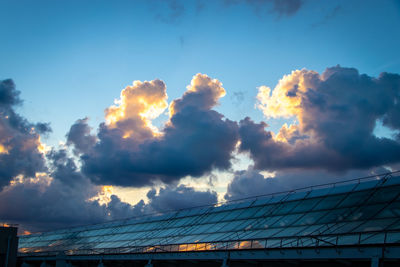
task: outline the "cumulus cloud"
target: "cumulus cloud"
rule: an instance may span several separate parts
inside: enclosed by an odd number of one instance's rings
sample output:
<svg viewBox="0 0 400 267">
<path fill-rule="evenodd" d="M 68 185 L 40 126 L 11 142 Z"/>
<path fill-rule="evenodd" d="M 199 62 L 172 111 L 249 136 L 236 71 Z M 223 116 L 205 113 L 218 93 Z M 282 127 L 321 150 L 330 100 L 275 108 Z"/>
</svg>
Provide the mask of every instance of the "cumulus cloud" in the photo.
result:
<svg viewBox="0 0 400 267">
<path fill-rule="evenodd" d="M 122 90 L 120 99 L 116 101 L 117 105 L 109 107 L 105 111 L 105 115 L 108 128 L 117 129 L 123 133 L 123 138 L 133 138 L 137 141 L 142 141 L 157 135 L 157 128 L 151 124 L 151 120 L 157 117 L 168 107 L 166 89 L 165 83 L 157 79 L 149 82 L 134 81 L 133 85 L 129 86 Z"/>
<path fill-rule="evenodd" d="M 52 171 L 49 173 L 42 173 L 33 178 L 27 177 L 15 181 L 0 192 L 0 218 L 13 222 L 17 222 L 24 228 L 33 231 L 47 230 L 72 225 L 93 223 L 103 221 L 107 213 L 105 206 L 101 207 L 98 202 L 87 201 L 97 193 L 96 188 L 91 184 L 89 179 L 83 177 L 72 160 L 68 158 L 65 150 L 59 151 L 52 151 L 49 159 Z"/>
<path fill-rule="evenodd" d="M 269 194 L 289 191 L 322 184 L 335 183 L 362 177 L 378 175 L 390 172 L 390 170 L 382 167 L 364 170 L 353 170 L 338 174 L 322 170 L 305 170 L 301 169 L 278 171 L 271 173 L 264 173 L 250 166 L 247 170 L 239 171 L 235 172 L 232 181 L 228 184 L 227 191 L 224 197 L 227 200 L 232 200 Z"/>
<path fill-rule="evenodd" d="M 227 200 L 234 200 L 242 198 L 249 197 L 266 194 L 270 192 L 277 192 L 286 190 L 277 183 L 277 179 L 271 178 L 265 178 L 259 171 L 255 170 L 250 166 L 248 170 L 237 171 L 234 173 L 234 177 L 232 181 L 228 184 L 227 191 L 224 197 Z"/>
<path fill-rule="evenodd" d="M 19 97 L 20 92 L 16 90 L 13 80 L 4 80 L 0 82 L 0 189 L 11 181 L 15 177 L 19 175 L 35 177 L 36 172 L 41 172 L 46 170 L 43 153 L 44 146 L 40 141 L 40 134 L 45 134 L 51 131 L 49 124 L 43 123 L 33 124 L 15 112 L 15 106 L 22 104 L 22 101 Z"/>
<path fill-rule="evenodd" d="M 170 106 L 170 115 L 171 117 L 178 112 L 191 107 L 201 110 L 209 110 L 217 105 L 218 101 L 221 97 L 225 96 L 226 92 L 224 88 L 222 87 L 222 83 L 216 79 L 212 79 L 204 74 L 198 74 L 193 77 L 190 85 L 187 86 L 187 90 L 181 98 L 173 101 Z"/>
<path fill-rule="evenodd" d="M 67 145 L 74 145 L 74 153 L 78 155 L 78 154 L 83 153 L 93 147 L 96 142 L 96 136 L 92 135 L 91 133 L 91 129 L 88 124 L 88 118 L 83 118 L 85 119 L 80 119 L 78 120 L 71 126 L 69 131 L 66 136 L 67 140 Z"/>
<path fill-rule="evenodd" d="M 95 134 L 89 125 L 87 118 L 77 120 L 66 135 L 67 149 L 51 149 L 46 154 L 47 166 L 44 159 L 43 145 L 40 141 L 40 136 L 50 131 L 49 125 L 44 123 L 32 124 L 16 113 L 14 108 L 22 102 L 12 80 L 0 82 L 0 220 L 22 223 L 32 230 L 46 230 L 73 225 L 94 223 L 208 204 L 217 203 L 217 194 L 213 191 L 198 191 L 194 188 L 178 184 L 180 179 L 186 177 L 203 177 L 215 170 L 230 170 L 234 151 L 248 153 L 255 164 L 247 170 L 235 172 L 233 180 L 228 185 L 225 199 L 230 200 L 367 175 L 376 166 L 398 166 L 400 162 L 400 137 L 378 138 L 373 134 L 377 121 L 395 131 L 400 132 L 400 75 L 385 73 L 376 78 L 358 74 L 358 70 L 336 66 L 320 74 L 314 71 L 298 70 L 282 78 L 273 90 L 265 86 L 259 88 L 257 105 L 267 119 L 286 118 L 296 122 L 292 124 L 284 124 L 277 133 L 267 130 L 267 122 L 255 122 L 250 118 L 245 118 L 238 123 L 229 120 L 213 109 L 226 92 L 221 82 L 202 74 L 195 75 L 184 94 L 170 103 L 168 121 L 161 127 L 154 126 L 151 121 L 166 112 L 168 107 L 166 85 L 159 80 L 136 82 L 122 90 L 120 98 L 115 104 L 105 110 L 105 123 L 100 124 Z M 158 185 L 147 193 L 147 197 L 134 205 L 122 201 L 112 190 L 112 185 L 140 187 Z M 75 156 L 71 157 L 71 149 Z"/>
<path fill-rule="evenodd" d="M 112 107 L 106 110 L 106 118 L 108 122 L 100 125 L 96 144 L 82 154 L 82 171 L 96 183 L 140 187 L 153 184 L 159 181 L 168 184 L 188 175 L 198 177 L 209 172 L 214 169 L 228 169 L 231 165 L 232 152 L 238 140 L 237 123 L 227 119 L 221 114 L 212 109 L 218 103 L 218 99 L 225 95 L 225 91 L 220 82 L 202 74 L 197 74 L 193 78 L 184 95 L 180 98 L 173 101 L 170 106 L 170 118 L 162 130 L 154 129 L 151 125 L 151 120 L 161 113 L 166 106 L 166 96 L 164 83 L 158 80 L 147 82 L 135 82 L 133 87 L 123 90 L 119 106 Z M 74 144 L 80 144 L 81 140 L 75 140 Z"/>
<path fill-rule="evenodd" d="M 155 189 L 148 192 L 147 196 L 149 199 L 149 204 L 154 211 L 159 212 L 164 212 L 172 209 L 174 210 L 214 204 L 216 203 L 218 199 L 216 191 L 196 191 L 195 188 L 182 185 L 178 186 L 179 187 L 172 186 L 161 188 L 157 194 Z"/>
<path fill-rule="evenodd" d="M 177 185 L 168 185 L 157 190 L 153 188 L 147 192 L 147 203 L 143 199 L 134 205 L 124 202 L 116 195 L 111 195 L 110 200 L 105 206 L 110 216 L 114 219 L 121 218 L 134 217 L 152 214 L 160 214 L 183 209 L 196 207 L 215 204 L 218 200 L 216 191 L 197 191 L 195 188 L 183 185 L 175 186 Z"/>
<path fill-rule="evenodd" d="M 356 69 L 337 66 L 328 69 L 321 75 L 316 72 L 303 69 L 295 71 L 283 77 L 273 91 L 265 86 L 259 87 L 258 106 L 267 118 L 295 118 L 298 123 L 289 126 L 285 124 L 277 134 L 266 130 L 267 124 L 263 122 L 257 124 L 249 118 L 240 121 L 240 134 L 241 140 L 240 151 L 249 152 L 255 163 L 255 168 L 267 170 L 278 170 L 295 168 L 310 169 L 325 169 L 333 171 L 368 168 L 388 164 L 393 164 L 400 161 L 400 145 L 399 140 L 376 137 L 373 133 L 377 121 L 382 119 L 384 125 L 395 130 L 400 130 L 397 123 L 398 117 L 400 90 L 400 75 L 385 73 L 376 78 L 365 75 L 360 75 Z"/>
<path fill-rule="evenodd" d="M 73 159 L 69 157 L 66 150 L 52 150 L 49 154 L 48 158 L 50 173 L 38 173 L 35 177 L 16 179 L 9 185 L 4 187 L 0 192 L 0 220 L 20 224 L 20 228 L 31 232 L 46 231 L 53 229 L 104 222 L 112 220 L 141 216 L 148 214 L 161 213 L 184 208 L 215 203 L 217 199 L 216 192 L 200 192 L 191 187 L 179 186 L 170 186 L 162 188 L 157 192 L 154 188 L 148 192 L 148 204 L 143 199 L 134 205 L 122 201 L 117 195 L 113 194 L 112 187 L 95 185 L 79 171 Z"/>
</svg>

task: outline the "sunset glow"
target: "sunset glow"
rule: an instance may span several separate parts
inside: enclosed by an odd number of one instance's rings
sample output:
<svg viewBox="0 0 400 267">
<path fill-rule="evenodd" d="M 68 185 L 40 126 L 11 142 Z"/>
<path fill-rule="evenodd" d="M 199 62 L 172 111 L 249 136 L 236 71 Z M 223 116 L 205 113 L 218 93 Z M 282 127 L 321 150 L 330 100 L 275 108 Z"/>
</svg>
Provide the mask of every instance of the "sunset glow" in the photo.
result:
<svg viewBox="0 0 400 267">
<path fill-rule="evenodd" d="M 200 206 L 221 208 L 232 201 L 369 176 L 388 175 L 400 169 L 400 2 L 393 0 L 382 1 L 242 0 L 192 0 L 110 1 L 106 0 L 84 1 L 0 0 L 0 29 L 3 37 L 0 52 L 0 220 L 9 224 L 17 223 L 20 235 L 142 217 Z M 188 240 L 179 241 L 174 249 L 178 251 L 211 250 L 223 244 L 202 238 L 207 228 L 189 229 L 192 225 L 188 223 Z M 291 224 L 282 220 L 275 223 L 259 223 L 259 229 L 243 229 L 228 245 L 243 250 L 265 245 L 260 241 L 251 243 L 250 231 L 268 232 L 280 223 Z M 140 247 L 156 254 L 163 244 L 149 243 Z M 133 229 L 132 238 L 119 245 L 137 244 Z M 110 240 L 101 249 L 106 249 L 117 241 Z M 80 247 L 70 247 L 64 251 L 78 252 Z M 47 247 L 37 247 L 30 249 L 45 252 Z M 60 244 L 54 239 L 50 246 L 54 249 Z"/>
</svg>

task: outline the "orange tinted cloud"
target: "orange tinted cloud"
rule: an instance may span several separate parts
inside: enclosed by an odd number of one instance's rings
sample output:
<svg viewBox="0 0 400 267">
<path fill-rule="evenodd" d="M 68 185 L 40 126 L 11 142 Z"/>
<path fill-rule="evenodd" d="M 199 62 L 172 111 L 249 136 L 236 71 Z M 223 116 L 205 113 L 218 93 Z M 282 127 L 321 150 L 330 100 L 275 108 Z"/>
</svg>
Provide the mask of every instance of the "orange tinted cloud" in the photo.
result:
<svg viewBox="0 0 400 267">
<path fill-rule="evenodd" d="M 121 91 L 120 99 L 116 101 L 116 105 L 110 107 L 105 110 L 105 114 L 107 125 L 112 128 L 118 128 L 123 131 L 123 138 L 134 138 L 139 141 L 155 136 L 160 134 L 157 128 L 151 124 L 151 120 L 159 116 L 168 106 L 166 88 L 164 82 L 157 80 L 143 82 L 135 80 L 132 86 L 128 86 Z"/>
<path fill-rule="evenodd" d="M 187 90 L 181 98 L 174 100 L 171 104 L 169 108 L 170 116 L 171 118 L 177 111 L 177 109 L 181 109 L 187 106 L 195 106 L 199 108 L 206 109 L 210 109 L 216 105 L 221 97 L 225 96 L 226 92 L 219 80 L 211 78 L 205 74 L 197 73 L 199 74 L 194 75 L 191 81 L 190 85 L 187 86 Z"/>
<path fill-rule="evenodd" d="M 286 143 L 291 141 L 293 137 L 298 136 L 299 134 L 299 126 L 294 124 L 289 125 L 289 127 L 287 123 L 284 123 L 277 134 L 273 138 L 277 141 L 283 142 L 287 142 Z"/>
<path fill-rule="evenodd" d="M 104 185 L 106 186 L 101 186 L 101 188 L 97 195 L 97 196 L 91 198 L 90 201 L 98 201 L 99 204 L 106 204 L 110 202 L 111 201 L 111 197 L 114 193 L 114 189 L 113 186 Z"/>
<path fill-rule="evenodd" d="M 8 154 L 9 148 L 5 146 L 2 144 L 0 144 L 0 154 Z"/>
<path fill-rule="evenodd" d="M 356 68 L 344 68 L 338 65 L 327 69 L 321 74 L 306 69 L 296 70 L 285 76 L 279 81 L 273 91 L 265 86 L 260 87 L 257 97 L 259 107 L 267 118 L 288 118 L 295 119 L 291 125 L 283 125 L 276 135 L 270 131 L 265 130 L 267 123 L 256 123 L 249 118 L 245 118 L 240 123 L 241 144 L 240 151 L 245 152 L 249 151 L 255 163 L 255 168 L 271 171 L 287 168 L 302 168 L 307 169 L 318 168 L 332 170 L 345 170 L 359 168 L 375 167 L 384 164 L 398 163 L 400 156 L 400 149 L 399 134 L 400 124 L 398 119 L 400 82 L 400 74 L 383 73 L 376 77 L 371 77 L 365 74 L 360 74 Z M 390 138 L 383 138 L 375 136 L 374 129 L 378 121 L 382 121 L 384 126 L 398 132 Z"/>
<path fill-rule="evenodd" d="M 304 69 L 291 71 L 291 74 L 285 75 L 279 81 L 273 91 L 267 86 L 261 86 L 257 95 L 258 104 L 257 106 L 264 114 L 266 118 L 288 118 L 295 117 L 298 123 L 289 125 L 285 123 L 277 134 L 273 136 L 276 141 L 285 142 L 290 142 L 295 140 L 299 137 L 300 133 L 313 135 L 312 130 L 310 133 L 310 129 L 304 129 L 303 119 L 307 115 L 302 102 L 305 94 L 312 90 L 316 90 L 322 78 L 317 72 Z"/>
<path fill-rule="evenodd" d="M 312 83 L 319 81 L 319 74 L 316 72 L 304 69 L 292 71 L 290 75 L 284 75 L 272 92 L 270 87 L 264 86 L 259 87 L 259 92 L 257 96 L 258 103 L 257 107 L 262 110 L 264 114 L 267 118 L 271 118 L 299 116 L 301 113 L 301 98 L 303 94 L 316 86 Z"/>
</svg>

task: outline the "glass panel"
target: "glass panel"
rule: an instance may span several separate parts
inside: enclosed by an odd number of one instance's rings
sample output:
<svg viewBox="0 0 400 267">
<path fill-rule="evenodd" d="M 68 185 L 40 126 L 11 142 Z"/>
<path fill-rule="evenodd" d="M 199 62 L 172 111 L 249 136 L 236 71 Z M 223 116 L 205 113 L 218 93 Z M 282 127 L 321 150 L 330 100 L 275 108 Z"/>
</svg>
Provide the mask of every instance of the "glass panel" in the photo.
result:
<svg viewBox="0 0 400 267">
<path fill-rule="evenodd" d="M 256 239 L 262 239 L 269 238 L 273 236 L 277 233 L 282 229 L 274 228 L 272 229 L 266 229 L 253 231 L 253 232 L 254 233 L 247 238 Z"/>
<path fill-rule="evenodd" d="M 337 186 L 333 187 L 329 194 L 336 194 L 347 193 L 353 191 L 357 186 L 357 184 L 347 184 L 341 185 L 343 184 L 338 184 Z"/>
<path fill-rule="evenodd" d="M 387 227 L 387 230 L 400 230 L 400 221 L 398 217 L 397 220 L 398 221 L 396 221 L 391 225 Z"/>
<path fill-rule="evenodd" d="M 269 248 L 274 248 L 281 247 L 283 243 L 283 240 L 277 239 L 269 239 L 267 240 L 266 241 L 266 247 Z"/>
<path fill-rule="evenodd" d="M 322 210 L 331 209 L 337 206 L 339 203 L 346 195 L 337 195 L 335 196 L 329 196 L 324 199 L 317 204 L 314 208 L 314 210 Z"/>
<path fill-rule="evenodd" d="M 385 208 L 382 212 L 382 209 L 388 204 L 384 203 L 381 203 L 383 204 L 366 205 L 357 210 L 354 214 L 351 215 L 349 219 L 352 220 L 363 220 L 376 217 L 383 217 L 381 218 L 388 217 L 393 217 L 391 211 Z"/>
<path fill-rule="evenodd" d="M 204 230 L 204 233 L 212 233 L 222 231 L 226 231 L 224 227 L 225 227 L 225 226 L 230 224 L 230 222 L 219 222 L 221 223 L 216 223 L 211 225 Z"/>
<path fill-rule="evenodd" d="M 295 214 L 291 215 L 287 215 L 283 216 L 273 224 L 272 223 L 271 227 L 287 227 L 291 225 L 300 218 L 304 214 Z"/>
<path fill-rule="evenodd" d="M 368 191 L 354 192 L 348 195 L 347 196 L 343 201 L 339 203 L 338 208 L 347 207 L 357 206 L 365 202 L 370 196 L 373 192 L 369 190 Z"/>
<path fill-rule="evenodd" d="M 275 234 L 274 237 L 288 237 L 298 235 L 296 234 L 304 230 L 308 226 L 300 226 L 298 227 L 291 227 L 279 229 L 280 231 Z"/>
<path fill-rule="evenodd" d="M 278 203 L 282 201 L 287 197 L 289 193 L 281 193 L 283 194 L 272 195 L 269 203 Z"/>
<path fill-rule="evenodd" d="M 242 210 L 234 210 L 236 211 L 232 211 L 228 213 L 226 217 L 224 217 L 224 221 L 228 220 L 232 220 L 237 218 L 239 215 L 240 214 L 244 211 Z"/>
<path fill-rule="evenodd" d="M 343 223 L 338 223 L 322 233 L 325 234 L 343 234 L 355 232 L 359 232 L 353 229 L 356 229 L 360 224 L 360 222 L 345 222 Z"/>
<path fill-rule="evenodd" d="M 307 198 L 322 197 L 323 197 L 329 194 L 332 189 L 332 187 L 329 187 L 325 188 L 321 188 L 315 189 L 311 191 Z"/>
<path fill-rule="evenodd" d="M 400 241 L 400 232 L 388 232 L 386 238 L 386 243 L 399 243 Z"/>
<path fill-rule="evenodd" d="M 347 235 L 343 236 L 338 236 L 338 242 L 337 240 L 338 245 L 355 245 L 359 243 L 359 235 Z"/>
<path fill-rule="evenodd" d="M 240 208 L 247 208 L 251 206 L 252 206 L 252 204 L 256 201 L 252 200 L 248 200 L 246 201 L 240 201 L 235 208 L 239 209 Z"/>
<path fill-rule="evenodd" d="M 243 210 L 243 212 L 235 219 L 243 219 L 252 218 L 256 212 L 261 208 L 258 207 L 254 207 L 252 208 L 248 208 Z"/>
<path fill-rule="evenodd" d="M 208 222 L 219 222 L 225 219 L 225 217 L 230 213 L 228 212 L 219 212 L 217 213 L 213 213 L 209 219 L 208 218 Z"/>
<path fill-rule="evenodd" d="M 259 209 L 253 216 L 254 217 L 266 216 L 270 214 L 274 207 L 273 205 L 266 205 L 268 206 L 264 206 Z"/>
<path fill-rule="evenodd" d="M 311 192 L 307 191 L 301 191 L 303 192 L 298 192 L 289 194 L 286 200 L 287 201 L 298 200 L 303 199 Z"/>
<path fill-rule="evenodd" d="M 397 185 L 399 185 L 400 181 L 400 176 L 396 176 L 398 177 L 393 177 L 389 178 L 385 181 L 384 186 Z"/>
<path fill-rule="evenodd" d="M 359 183 L 356 188 L 355 190 L 359 191 L 360 190 L 364 190 L 371 189 L 377 186 L 377 185 L 382 183 L 382 180 L 378 180 L 379 179 L 375 180 L 369 181 Z"/>
<path fill-rule="evenodd" d="M 381 188 L 373 194 L 372 198 L 369 199 L 368 203 L 391 202 L 389 201 L 391 201 L 398 197 L 400 193 L 400 188 L 397 186 L 394 186 L 390 187 L 385 187 Z"/>
<path fill-rule="evenodd" d="M 299 204 L 299 201 L 294 201 L 290 202 L 288 202 L 282 203 L 279 207 L 278 209 L 277 207 L 273 213 L 275 215 L 281 215 L 288 214 L 294 208 Z"/>
<path fill-rule="evenodd" d="M 269 217 L 257 219 L 257 220 L 254 224 L 254 228 L 260 229 L 258 228 L 264 229 L 269 228 L 275 223 L 280 220 L 283 216 L 271 216 L 273 217 Z"/>
<path fill-rule="evenodd" d="M 314 225 L 308 226 L 303 230 L 296 234 L 299 236 L 316 235 L 318 235 L 330 228 L 333 225 L 331 224 L 326 224 L 322 225 Z"/>
<path fill-rule="evenodd" d="M 322 198 L 312 198 L 314 199 L 309 199 L 303 200 L 290 212 L 294 213 L 310 211 L 318 204 L 318 202 L 322 200 Z"/>
<path fill-rule="evenodd" d="M 326 214 L 320 213 L 320 215 L 324 215 L 318 220 L 319 225 L 321 223 L 325 223 L 340 222 L 344 220 L 350 215 L 352 211 L 351 209 L 344 208 L 340 209 L 331 210 L 327 212 L 324 213 Z M 306 217 L 308 215 L 307 213 Z"/>
<path fill-rule="evenodd" d="M 254 203 L 253 205 L 256 206 L 260 205 L 264 205 L 269 204 L 272 199 L 272 196 L 267 196 L 263 197 L 258 197 Z"/>
<path fill-rule="evenodd" d="M 325 211 L 321 211 L 317 212 L 313 212 L 307 213 L 299 217 L 293 224 L 294 225 L 309 225 L 317 223 L 321 218 L 327 215 L 327 212 Z M 328 219 L 327 222 L 329 221 Z"/>
<path fill-rule="evenodd" d="M 390 204 L 390 205 L 386 207 L 376 216 L 377 218 L 396 217 L 400 217 L 400 201 L 397 201 Z M 378 206 L 382 208 L 387 205 L 385 202 L 384 204 L 378 205 Z M 378 211 L 378 208 L 377 209 Z"/>
<path fill-rule="evenodd" d="M 230 231 L 242 229 L 248 225 L 250 223 L 246 220 L 242 220 L 238 221 L 233 221 L 228 223 L 224 226 L 223 231 Z"/>
<path fill-rule="evenodd" d="M 361 237 L 361 244 L 383 244 L 385 239 L 385 234 L 383 233 L 379 233 L 375 234 L 362 234 Z"/>
<path fill-rule="evenodd" d="M 397 219 L 379 219 L 375 220 L 371 220 L 361 225 L 356 229 L 355 230 L 356 232 L 373 231 L 380 231 L 384 230 L 389 226 L 393 224 L 393 223 L 397 221 Z"/>
</svg>

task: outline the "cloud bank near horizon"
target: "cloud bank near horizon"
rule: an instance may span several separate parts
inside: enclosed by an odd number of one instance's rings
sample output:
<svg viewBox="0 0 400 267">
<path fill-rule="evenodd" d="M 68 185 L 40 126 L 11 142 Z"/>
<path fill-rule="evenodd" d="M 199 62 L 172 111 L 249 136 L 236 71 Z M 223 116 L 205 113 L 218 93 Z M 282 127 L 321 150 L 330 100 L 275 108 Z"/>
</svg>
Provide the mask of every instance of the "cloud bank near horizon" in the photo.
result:
<svg viewBox="0 0 400 267">
<path fill-rule="evenodd" d="M 281 79 L 273 90 L 265 86 L 259 87 L 257 107 L 265 114 L 266 121 L 256 122 L 247 117 L 238 122 L 229 120 L 214 109 L 226 92 L 221 82 L 204 74 L 196 74 L 181 97 L 168 103 L 166 84 L 162 80 L 136 81 L 122 90 L 119 101 L 105 110 L 105 122 L 100 124 L 95 131 L 89 127 L 87 118 L 77 120 L 66 135 L 66 146 L 59 148 L 52 148 L 46 152 L 39 136 L 51 131 L 48 123 L 32 123 L 15 112 L 15 106 L 20 105 L 19 93 L 10 79 L 0 82 L 0 166 L 4 167 L 0 177 L 0 219 L 22 223 L 27 229 L 40 230 L 64 227 L 68 225 L 87 224 L 194 206 L 210 204 L 218 201 L 217 193 L 212 190 L 205 191 L 180 184 L 181 179 L 188 177 L 198 179 L 217 170 L 233 173 L 234 177 L 229 183 L 224 198 L 228 200 L 325 182 L 382 172 L 398 167 L 400 162 L 400 74 L 383 73 L 377 78 L 360 73 L 355 69 L 337 66 L 326 69 L 322 74 L 304 69 L 294 71 Z M 106 186 L 127 186 L 139 188 L 148 188 L 147 197 L 135 204 L 125 203 Z M 254 163 L 246 170 L 232 171 L 232 164 L 237 153 L 248 154 Z M 268 130 L 267 120 L 275 118 L 294 119 L 295 123 L 289 125 L 284 124 L 277 133 Z M 374 136 L 374 130 L 378 122 L 396 133 L 392 138 Z M 166 111 L 169 116 L 162 128 L 155 127 L 151 122 Z M 274 178 L 265 176 L 265 171 L 274 174 Z M 14 203 L 13 209 L 5 203 Z"/>
</svg>

